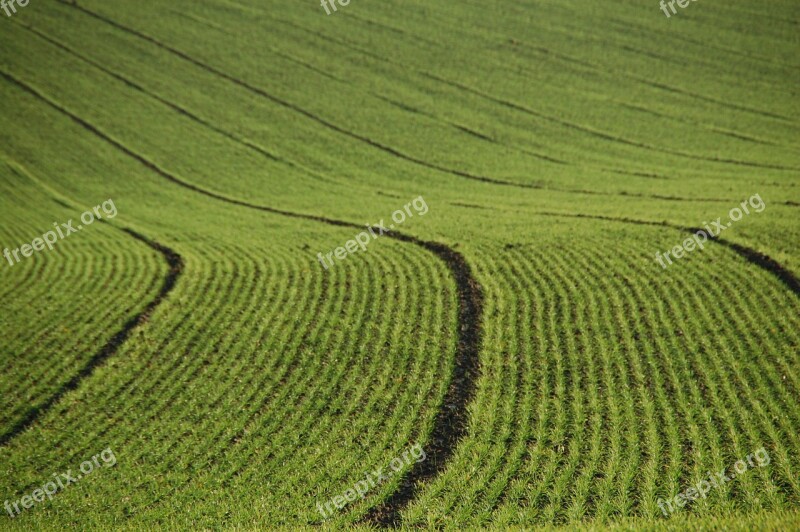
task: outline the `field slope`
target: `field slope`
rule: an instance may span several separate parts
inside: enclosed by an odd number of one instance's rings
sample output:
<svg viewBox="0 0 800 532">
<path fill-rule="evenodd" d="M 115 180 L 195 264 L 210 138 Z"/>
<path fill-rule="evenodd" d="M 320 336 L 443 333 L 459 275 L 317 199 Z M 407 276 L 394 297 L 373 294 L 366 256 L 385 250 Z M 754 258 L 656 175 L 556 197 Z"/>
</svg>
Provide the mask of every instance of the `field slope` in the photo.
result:
<svg viewBox="0 0 800 532">
<path fill-rule="evenodd" d="M 110 199 L 118 212 L 13 265 L 0 257 L 0 500 L 16 501 L 107 448 L 115 454 L 115 466 L 102 466 L 16 516 L 4 509 L 0 529 L 185 529 L 342 528 L 797 529 L 800 525 L 800 324 L 800 8 L 794 0 L 693 2 L 668 19 L 654 2 L 352 1 L 328 16 L 318 3 L 244 0 L 172 1 L 35 0 L 0 22 L 0 249 L 19 247 Z M 655 259 L 717 220 L 725 229 L 663 269 Z M 318 259 L 381 223 L 392 228 L 365 248 L 323 267 Z M 671 514 L 663 503 L 721 471 L 739 473 Z M 347 504 L 319 509 L 382 468 L 390 474 Z M 393 465 L 416 444 L 425 456 Z M 737 221 L 729 213 L 745 205 L 749 210 Z"/>
</svg>

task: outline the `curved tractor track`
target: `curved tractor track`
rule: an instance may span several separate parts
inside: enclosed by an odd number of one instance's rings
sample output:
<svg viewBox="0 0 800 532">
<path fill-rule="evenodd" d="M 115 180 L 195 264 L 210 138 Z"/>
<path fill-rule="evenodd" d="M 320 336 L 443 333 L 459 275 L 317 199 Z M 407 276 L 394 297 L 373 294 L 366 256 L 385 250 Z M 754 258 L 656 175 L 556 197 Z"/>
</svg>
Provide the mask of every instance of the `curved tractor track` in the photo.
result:
<svg viewBox="0 0 800 532">
<path fill-rule="evenodd" d="M 790 289 L 795 295 L 800 296 L 800 280 L 788 269 L 775 260 L 764 253 L 746 246 L 722 239 L 717 236 L 709 235 L 710 240 L 724 246 L 733 251 L 749 262 L 765 270 L 776 277 Z M 704 229 L 683 226 L 666 222 L 661 222 L 612 217 L 599 215 L 540 212 L 539 215 L 558 217 L 593 219 L 638 225 L 665 227 L 693 234 Z"/>
<path fill-rule="evenodd" d="M 444 469 L 467 430 L 468 406 L 474 394 L 480 368 L 478 357 L 481 337 L 482 301 L 481 289 L 463 256 L 444 244 L 426 241 L 396 232 L 388 232 L 388 237 L 423 247 L 444 261 L 454 276 L 459 297 L 459 320 L 458 341 L 453 373 L 443 403 L 435 417 L 432 433 L 427 444 L 428 460 L 416 464 L 393 493 L 384 501 L 371 509 L 362 518 L 363 522 L 379 526 L 396 526 L 401 523 L 400 512 L 415 496 L 420 483 L 433 477 Z M 43 94 L 7 73 L 0 71 L 0 75 L 68 117 L 86 129 L 164 178 L 182 187 L 229 204 L 294 218 L 314 221 L 330 225 L 361 230 L 362 226 L 348 222 L 309 214 L 297 213 L 251 203 L 207 190 L 179 178 L 129 148 Z M 775 275 L 796 294 L 800 294 L 800 283 L 794 275 L 771 258 L 753 249 L 717 238 L 711 238 L 751 262 Z M 543 212 L 542 215 L 597 219 L 646 225 L 668 227 L 682 231 L 697 231 L 687 227 L 660 222 L 608 217 L 595 215 Z M 97 364 L 114 351 L 113 348 L 94 363 Z M 53 398 L 48 407 L 65 393 L 66 389 Z M 79 384 L 79 379 L 70 383 L 74 388 Z"/>
<path fill-rule="evenodd" d="M 437 171 L 464 179 L 500 186 L 536 190 L 543 190 L 586 195 L 639 197 L 665 201 L 712 202 L 731 202 L 723 198 L 691 198 L 654 194 L 626 193 L 555 187 L 507 180 L 487 175 L 477 174 L 435 164 L 333 123 L 326 119 L 202 61 L 149 35 L 71 1 L 55 0 L 60 3 L 75 9 L 86 15 L 153 45 L 217 77 L 228 81 L 239 87 L 309 119 L 330 130 L 370 146 L 393 157 L 427 169 Z M 635 141 L 616 137 L 607 133 L 552 117 L 512 102 L 506 101 L 457 83 L 421 71 L 420 74 L 441 83 L 478 96 L 487 100 L 522 113 L 606 140 L 653 151 L 671 154 L 691 159 L 733 164 L 742 166 L 792 171 L 800 170 L 796 168 L 762 164 L 743 161 L 711 158 L 655 147 Z M 20 26 L 60 48 L 168 106 L 191 119 L 259 152 L 274 161 L 278 158 L 249 142 L 244 142 L 229 132 L 223 131 L 184 109 L 146 90 L 137 83 L 109 70 L 25 23 L 17 22 Z M 538 158 L 561 164 L 565 162 L 538 154 L 532 154 Z M 790 201 L 784 205 L 793 206 Z M 293 166 L 290 161 L 282 161 Z"/>
<path fill-rule="evenodd" d="M 441 259 L 452 273 L 456 284 L 459 301 L 457 343 L 453 373 L 441 406 L 435 416 L 433 428 L 426 445 L 427 459 L 415 464 L 392 495 L 365 515 L 362 520 L 380 526 L 396 526 L 400 524 L 400 512 L 414 497 L 420 483 L 433 477 L 443 470 L 468 428 L 468 406 L 474 394 L 480 369 L 479 356 L 483 302 L 482 290 L 464 257 L 453 249 L 442 243 L 427 241 L 395 231 L 384 231 L 390 238 L 422 247 Z M 177 177 L 111 137 L 33 88 L 0 69 L 0 76 L 37 98 L 162 177 L 186 189 L 229 204 L 279 215 L 361 230 L 363 226 L 353 223 L 314 215 L 281 210 L 228 197 L 202 188 Z M 149 305 L 145 312 L 133 320 L 94 358 L 85 371 L 83 371 L 48 402 L 47 407 L 51 406 L 67 391 L 76 387 L 82 378 L 116 350 L 125 339 L 132 328 L 142 321 L 171 289 L 183 264 L 177 253 L 144 239 L 149 245 L 156 246 L 168 257 L 172 271 L 158 299 Z M 127 229 L 128 233 L 140 239 L 145 238 Z M 26 426 L 35 420 L 35 414 Z"/>
<path fill-rule="evenodd" d="M 467 430 L 467 408 L 474 394 L 479 367 L 478 353 L 481 334 L 482 297 L 481 290 L 463 256 L 444 244 L 425 241 L 393 231 L 386 233 L 392 238 L 423 247 L 444 261 L 454 276 L 459 296 L 459 320 L 458 343 L 453 372 L 443 403 L 435 417 L 434 426 L 427 448 L 430 459 L 416 464 L 393 494 L 362 517 L 363 522 L 379 526 L 396 526 L 401 523 L 400 512 L 415 496 L 420 483 L 435 476 L 444 469 Z M 361 230 L 362 226 L 348 222 L 309 214 L 297 213 L 251 203 L 207 190 L 179 178 L 150 161 L 23 82 L 0 70 L 2 76 L 63 114 L 164 178 L 182 187 L 229 204 L 295 218 L 310 220 L 335 226 L 353 228 Z M 729 248 L 747 260 L 776 276 L 796 294 L 800 295 L 800 280 L 773 259 L 753 249 L 717 238 L 711 239 Z M 543 215 L 595 219 L 663 227 L 692 232 L 697 229 L 661 222 L 618 218 L 595 215 L 542 212 Z M 47 406 L 52 405 L 67 389 L 56 396 Z M 112 350 L 97 361 L 95 365 L 111 354 Z M 78 381 L 71 382 L 72 387 L 78 386 Z M 36 419 L 35 415 L 28 424 Z"/>
<path fill-rule="evenodd" d="M 116 353 L 128 338 L 134 329 L 148 320 L 157 306 L 164 300 L 174 287 L 183 270 L 184 262 L 181 256 L 175 251 L 144 236 L 129 228 L 118 228 L 134 238 L 142 242 L 162 255 L 169 266 L 169 270 L 157 295 L 142 311 L 128 320 L 119 331 L 115 334 L 92 356 L 84 367 L 43 403 L 34 407 L 16 424 L 8 431 L 0 435 L 0 447 L 7 445 L 9 442 L 29 428 L 69 392 L 78 388 L 85 378 L 90 377 L 96 368 Z M 56 200 L 59 203 L 68 207 L 73 207 Z M 109 223 L 102 220 L 97 220 L 102 223 Z"/>
</svg>

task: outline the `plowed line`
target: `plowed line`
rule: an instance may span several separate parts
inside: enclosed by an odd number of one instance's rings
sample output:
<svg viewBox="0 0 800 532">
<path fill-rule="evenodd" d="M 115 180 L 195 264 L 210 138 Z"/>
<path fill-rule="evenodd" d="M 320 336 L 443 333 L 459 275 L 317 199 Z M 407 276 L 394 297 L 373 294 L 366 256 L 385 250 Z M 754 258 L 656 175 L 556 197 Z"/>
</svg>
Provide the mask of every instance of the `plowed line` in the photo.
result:
<svg viewBox="0 0 800 532">
<path fill-rule="evenodd" d="M 498 184 L 514 184 L 488 177 L 475 175 L 462 171 L 445 168 L 408 155 L 371 139 L 344 129 L 298 106 L 270 94 L 263 90 L 200 61 L 147 35 L 116 22 L 76 4 L 70 4 L 62 0 L 57 1 L 75 8 L 90 16 L 149 42 L 187 61 L 204 70 L 229 81 L 253 93 L 268 99 L 274 103 L 298 113 L 336 132 L 367 144 L 399 158 L 427 168 L 451 174 L 476 180 Z"/>
<path fill-rule="evenodd" d="M 480 285 L 472 275 L 470 267 L 462 255 L 444 244 L 427 241 L 393 231 L 385 233 L 389 237 L 404 242 L 421 246 L 442 260 L 452 273 L 457 288 L 459 303 L 456 357 L 452 376 L 441 407 L 436 415 L 431 436 L 426 447 L 427 460 L 416 462 L 399 488 L 388 500 L 373 508 L 363 519 L 378 525 L 393 526 L 400 524 L 400 512 L 415 496 L 418 483 L 430 479 L 443 470 L 467 430 L 468 406 L 475 392 L 477 378 L 480 370 L 479 353 L 483 299 Z M 179 179 L 21 81 L 0 69 L 0 75 L 118 149 L 162 177 L 180 186 L 209 197 L 235 205 L 294 218 L 319 222 L 334 226 L 363 229 L 361 225 L 314 215 L 292 212 L 254 204 L 224 196 Z"/>
<path fill-rule="evenodd" d="M 156 298 L 149 303 L 143 311 L 129 319 L 125 324 L 87 363 L 80 371 L 58 389 L 47 401 L 30 409 L 26 415 L 6 433 L 0 435 L 0 446 L 5 446 L 13 439 L 31 426 L 57 403 L 65 394 L 78 388 L 83 380 L 91 376 L 95 369 L 111 356 L 115 354 L 136 327 L 146 322 L 152 314 L 156 307 L 164 300 L 175 285 L 182 272 L 184 264 L 181 256 L 173 250 L 146 237 L 128 228 L 119 228 L 124 232 L 162 254 L 169 267 L 169 271 Z M 102 220 L 97 220 L 106 223 Z"/>
<path fill-rule="evenodd" d="M 731 242 L 711 235 L 710 240 L 718 243 L 732 250 L 749 262 L 767 271 L 779 279 L 796 295 L 800 296 L 800 281 L 794 274 L 779 263 L 767 255 L 752 248 Z M 641 225 L 666 227 L 692 233 L 706 230 L 676 225 L 665 222 L 657 222 L 624 218 L 620 218 L 598 215 L 540 212 L 536 214 L 548 216 L 594 219 Z"/>
<path fill-rule="evenodd" d="M 42 32 L 21 22 L 14 21 L 21 27 L 31 32 L 54 46 L 79 59 L 106 74 L 120 81 L 126 85 L 167 106 L 180 114 L 201 125 L 245 147 L 250 149 L 272 161 L 285 164 L 319 180 L 327 180 L 321 176 L 290 161 L 272 153 L 246 138 L 242 139 L 230 132 L 214 125 L 186 109 L 156 94 L 149 91 L 137 83 L 111 70 Z"/>
<path fill-rule="evenodd" d="M 539 190 L 543 189 L 569 193 L 614 196 L 619 196 L 623 194 L 608 192 L 570 189 L 562 189 L 527 183 L 514 182 L 443 167 L 406 154 L 396 149 L 338 126 L 298 106 L 272 95 L 261 89 L 202 62 L 143 33 L 125 26 L 102 15 L 93 12 L 77 4 L 68 3 L 63 0 L 56 0 L 61 3 L 75 8 L 92 17 L 153 44 L 210 73 L 227 80 L 249 91 L 306 117 L 338 133 L 360 141 L 395 157 L 420 166 L 459 177 L 496 185 Z M 571 127 L 612 140 L 627 143 L 634 146 L 707 161 L 786 170 L 799 170 L 793 168 L 763 165 L 732 160 L 712 159 L 655 148 L 647 145 L 621 139 L 577 125 L 551 118 L 504 100 L 500 100 L 452 82 L 421 72 L 420 74 L 443 83 L 460 88 L 501 104 L 566 126 Z M 693 198 L 682 198 L 665 196 L 637 194 L 625 194 L 630 196 L 645 197 L 663 200 L 686 201 L 706 201 Z M 542 157 L 541 155 L 530 152 L 532 156 Z M 562 163 L 554 158 L 551 162 Z M 728 201 L 720 199 L 711 201 Z"/>
<path fill-rule="evenodd" d="M 483 98 L 503 106 L 541 119 L 564 127 L 578 131 L 606 140 L 652 151 L 703 161 L 732 164 L 740 166 L 796 171 L 800 169 L 791 167 L 712 157 L 706 157 L 666 148 L 662 148 L 616 136 L 579 124 L 556 118 L 520 105 L 482 92 L 454 81 L 446 80 L 435 75 L 423 72 L 422 74 L 428 78 Z"/>
</svg>

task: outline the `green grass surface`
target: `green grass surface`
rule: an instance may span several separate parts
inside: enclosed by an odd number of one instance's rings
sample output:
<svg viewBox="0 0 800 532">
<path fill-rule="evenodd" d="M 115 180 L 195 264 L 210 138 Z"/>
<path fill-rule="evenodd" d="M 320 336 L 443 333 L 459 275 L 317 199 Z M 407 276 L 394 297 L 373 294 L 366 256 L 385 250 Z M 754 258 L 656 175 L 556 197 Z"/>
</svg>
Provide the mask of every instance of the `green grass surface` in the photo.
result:
<svg viewBox="0 0 800 532">
<path fill-rule="evenodd" d="M 667 20 L 655 2 L 495 2 L 353 1 L 329 17 L 317 3 L 241 0 L 120 2 L 35 0 L 0 24 L 0 246 L 14 248 L 112 197 L 119 214 L 15 265 L 0 264 L 0 471 L 0 500 L 15 500 L 109 447 L 118 464 L 98 470 L 14 519 L 0 515 L 1 529 L 186 529 L 378 526 L 388 504 L 403 527 L 692 530 L 800 528 L 800 294 L 787 278 L 800 277 L 800 34 L 800 8 L 793 0 L 697 2 Z M 324 520 L 316 509 L 416 443 L 429 451 L 429 475 L 406 469 Z M 325 271 L 315 255 L 329 252 L 421 195 L 430 209 L 396 228 L 414 240 L 383 237 Z M 767 208 L 746 216 L 712 242 L 663 270 L 653 258 L 686 239 L 685 227 L 703 227 L 757 193 Z M 665 519 L 657 504 L 762 447 L 772 459 Z M 463 258 L 483 303 L 474 323 L 465 320 L 464 281 L 453 267 L 453 253 Z M 470 331 L 478 337 L 471 379 L 458 376 Z M 753 254 L 767 255 L 784 273 L 771 270 Z"/>
</svg>

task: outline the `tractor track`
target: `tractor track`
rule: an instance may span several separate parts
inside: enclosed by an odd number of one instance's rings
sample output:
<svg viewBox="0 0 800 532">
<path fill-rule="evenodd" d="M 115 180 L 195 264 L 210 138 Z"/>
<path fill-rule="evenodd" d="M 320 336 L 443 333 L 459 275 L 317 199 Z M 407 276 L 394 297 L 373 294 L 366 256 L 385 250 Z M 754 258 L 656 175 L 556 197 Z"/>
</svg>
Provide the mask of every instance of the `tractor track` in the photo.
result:
<svg viewBox="0 0 800 532">
<path fill-rule="evenodd" d="M 480 370 L 479 355 L 483 306 L 482 288 L 473 275 L 469 265 L 462 255 L 445 244 L 427 241 L 395 231 L 386 231 L 386 236 L 403 242 L 421 246 L 444 262 L 454 277 L 459 301 L 457 341 L 453 372 L 441 405 L 435 416 L 433 428 L 425 447 L 428 458 L 424 461 L 415 463 L 398 488 L 389 498 L 372 509 L 363 519 L 377 526 L 396 526 L 400 524 L 400 511 L 415 497 L 418 485 L 443 471 L 468 428 L 468 406 L 474 395 Z M 364 226 L 349 222 L 315 215 L 288 211 L 251 203 L 210 191 L 182 179 L 155 164 L 30 86 L 0 69 L 0 76 L 43 102 L 165 179 L 186 189 L 229 204 L 288 217 L 313 221 L 335 226 L 362 230 Z M 109 343 L 109 351 L 101 350 L 102 355 L 89 369 L 88 374 L 98 364 L 111 355 L 140 321 L 136 319 Z M 175 279 L 165 285 L 166 292 L 148 307 L 150 313 L 172 287 Z M 68 389 L 50 399 L 47 406 L 52 406 Z M 71 389 L 79 385 L 83 372 L 81 378 L 73 379 Z M 36 419 L 35 415 L 28 425 Z"/>
</svg>

